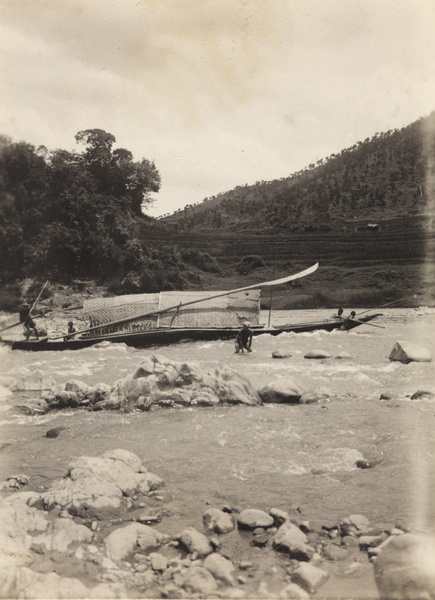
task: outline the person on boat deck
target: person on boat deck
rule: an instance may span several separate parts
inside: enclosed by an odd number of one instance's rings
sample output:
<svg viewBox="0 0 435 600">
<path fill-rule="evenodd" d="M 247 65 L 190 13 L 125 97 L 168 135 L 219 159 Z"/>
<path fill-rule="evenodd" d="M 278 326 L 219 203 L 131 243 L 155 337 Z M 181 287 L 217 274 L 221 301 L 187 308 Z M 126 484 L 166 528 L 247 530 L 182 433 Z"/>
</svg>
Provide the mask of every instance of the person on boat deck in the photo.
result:
<svg viewBox="0 0 435 600">
<path fill-rule="evenodd" d="M 35 324 L 30 314 L 31 310 L 28 304 L 24 304 L 20 309 L 19 314 L 19 318 L 21 323 L 23 323 L 24 329 L 24 334 L 26 338 L 30 337 L 32 330 L 37 339 L 39 339 L 38 332 Z"/>
<path fill-rule="evenodd" d="M 246 350 L 247 353 L 252 352 L 251 348 L 252 342 L 253 333 L 250 327 L 250 322 L 244 322 L 242 327 L 239 331 L 235 339 L 235 348 L 236 348 L 235 352 L 237 353 L 241 352 L 242 354 Z"/>
<path fill-rule="evenodd" d="M 355 320 L 356 315 L 355 311 L 352 311 L 348 317 L 343 318 L 343 323 L 341 327 L 340 326 L 340 330 L 345 330 L 349 329 L 350 323 Z"/>
<path fill-rule="evenodd" d="M 72 321 L 68 323 L 68 334 L 70 335 L 65 336 L 64 339 L 66 341 L 72 339 L 74 339 L 76 330 Z"/>
<path fill-rule="evenodd" d="M 336 313 L 332 315 L 332 318 L 337 319 L 342 319 L 343 317 L 343 308 L 339 308 Z"/>
</svg>

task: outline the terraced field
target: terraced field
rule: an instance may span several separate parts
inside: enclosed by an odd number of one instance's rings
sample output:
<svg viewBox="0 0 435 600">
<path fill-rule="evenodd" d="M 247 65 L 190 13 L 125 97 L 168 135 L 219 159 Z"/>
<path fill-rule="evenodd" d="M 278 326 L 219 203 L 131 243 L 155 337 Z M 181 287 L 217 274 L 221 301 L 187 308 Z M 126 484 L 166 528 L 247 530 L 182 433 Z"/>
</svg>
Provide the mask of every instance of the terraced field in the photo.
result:
<svg viewBox="0 0 435 600">
<path fill-rule="evenodd" d="M 173 232 L 169 237 L 149 236 L 152 244 L 169 243 L 190 248 L 194 247 L 215 257 L 223 269 L 221 275 L 201 275 L 203 289 L 231 288 L 257 281 L 272 279 L 318 262 L 320 266 L 318 273 L 300 282 L 292 292 L 292 301 L 288 301 L 288 289 L 276 291 L 280 308 L 307 307 L 333 306 L 343 298 L 348 298 L 348 304 L 356 306 L 388 299 L 405 298 L 404 305 L 434 305 L 435 232 L 429 219 L 399 219 L 382 223 L 380 230 L 374 231 L 356 224 L 333 232 L 308 232 L 292 233 L 254 230 L 248 231 L 219 233 L 215 231 L 191 234 Z M 264 266 L 242 277 L 237 273 L 237 265 L 244 256 L 257 255 L 264 261 Z M 265 297 L 263 305 L 269 304 Z"/>
</svg>

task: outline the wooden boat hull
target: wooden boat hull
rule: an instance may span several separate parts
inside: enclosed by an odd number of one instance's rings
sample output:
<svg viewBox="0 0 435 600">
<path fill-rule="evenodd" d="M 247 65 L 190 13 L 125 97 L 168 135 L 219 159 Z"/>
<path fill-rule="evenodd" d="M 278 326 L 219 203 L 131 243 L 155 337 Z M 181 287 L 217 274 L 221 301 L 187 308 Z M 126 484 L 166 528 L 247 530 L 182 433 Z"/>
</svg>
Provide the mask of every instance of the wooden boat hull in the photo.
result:
<svg viewBox="0 0 435 600">
<path fill-rule="evenodd" d="M 154 330 L 131 333 L 122 333 L 100 336 L 90 336 L 69 340 L 40 341 L 36 340 L 0 340 L 5 344 L 16 350 L 33 351 L 50 351 L 83 349 L 104 342 L 120 343 L 139 348 L 166 345 L 187 341 L 208 341 L 234 339 L 239 328 L 191 328 L 187 329 L 179 328 L 164 328 Z M 329 331 L 340 329 L 342 322 L 336 318 L 331 320 L 284 325 L 276 328 L 260 327 L 252 329 L 254 335 L 269 334 L 275 336 L 285 332 L 303 333 L 320 330 Z M 357 321 L 350 323 L 348 329 L 352 329 L 370 321 L 381 315 L 380 313 L 362 317 Z"/>
</svg>

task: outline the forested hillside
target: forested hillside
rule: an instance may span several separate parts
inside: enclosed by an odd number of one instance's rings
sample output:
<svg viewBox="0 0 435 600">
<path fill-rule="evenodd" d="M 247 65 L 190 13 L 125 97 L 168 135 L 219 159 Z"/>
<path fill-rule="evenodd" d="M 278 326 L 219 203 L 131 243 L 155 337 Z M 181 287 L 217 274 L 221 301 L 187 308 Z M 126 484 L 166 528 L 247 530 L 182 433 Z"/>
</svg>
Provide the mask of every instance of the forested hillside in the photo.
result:
<svg viewBox="0 0 435 600">
<path fill-rule="evenodd" d="M 0 136 L 0 308 L 13 309 L 23 291 L 23 282 L 34 281 L 27 298 L 47 280 L 70 287 L 97 284 L 99 293 L 118 294 L 180 289 L 229 289 L 285 275 L 320 261 L 321 268 L 314 275 L 297 283 L 297 288 L 281 290 L 280 308 L 337 305 L 347 298 L 348 305 L 361 306 L 406 296 L 405 304 L 435 304 L 433 286 L 435 247 L 433 220 L 435 216 L 435 112 L 402 129 L 380 133 L 299 172 L 279 180 L 243 185 L 161 219 L 152 219 L 143 212 L 160 186 L 160 175 L 153 162 L 144 158 L 136 162 L 128 149 L 114 149 L 115 136 L 98 129 L 84 130 L 75 136 L 81 152 L 50 151 Z"/>
<path fill-rule="evenodd" d="M 120 148 L 114 150 L 115 136 L 97 128 L 78 132 L 75 138 L 82 152 L 70 152 L 60 149 L 49 151 L 45 147 L 36 148 L 24 142 L 16 143 L 5 137 L 0 137 L 0 269 L 2 286 L 17 284 L 12 302 L 17 295 L 20 282 L 27 278 L 69 283 L 75 278 L 91 278 L 106 285 L 115 292 L 159 291 L 163 289 L 179 289 L 185 287 L 191 275 L 189 268 L 189 253 L 179 251 L 176 247 L 160 243 L 158 248 L 148 241 L 147 231 L 154 221 L 142 211 L 151 200 L 151 193 L 160 189 L 160 175 L 154 164 L 145 158 L 135 162 L 130 151 Z"/>
<path fill-rule="evenodd" d="M 321 268 L 313 275 L 297 282 L 296 288 L 279 290 L 275 295 L 274 306 L 280 308 L 320 307 L 341 304 L 348 306 L 378 305 L 398 299 L 407 306 L 435 303 L 434 283 L 435 267 L 435 111 L 429 117 L 423 118 L 402 129 L 380 133 L 290 176 L 272 181 L 240 186 L 165 217 L 160 221 L 169 227 L 166 239 L 170 238 L 181 247 L 186 246 L 208 253 L 218 260 L 227 288 L 235 287 L 242 278 L 250 282 L 280 276 L 319 261 Z M 218 285 L 216 277 L 208 276 L 201 279 L 212 289 Z M 267 306 L 269 302 L 265 296 L 262 305 Z"/>
<path fill-rule="evenodd" d="M 429 117 L 421 119 L 402 129 L 379 133 L 315 164 L 311 164 L 305 169 L 287 177 L 268 182 L 260 181 L 253 185 L 244 185 L 205 200 L 194 206 L 190 206 L 164 219 L 182 229 L 192 231 L 209 229 L 227 231 L 261 227 L 290 231 L 334 231 L 348 220 L 361 219 L 378 220 L 394 218 L 426 210 L 433 199 L 433 187 L 429 184 L 435 182 L 435 111 Z"/>
</svg>

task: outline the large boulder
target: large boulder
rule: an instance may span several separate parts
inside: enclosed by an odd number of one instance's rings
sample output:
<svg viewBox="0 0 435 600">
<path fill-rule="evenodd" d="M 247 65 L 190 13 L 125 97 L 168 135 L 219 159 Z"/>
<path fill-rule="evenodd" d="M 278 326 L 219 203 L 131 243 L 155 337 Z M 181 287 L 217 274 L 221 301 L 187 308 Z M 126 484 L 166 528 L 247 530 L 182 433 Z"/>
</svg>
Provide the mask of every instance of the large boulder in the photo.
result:
<svg viewBox="0 0 435 600">
<path fill-rule="evenodd" d="M 0 569 L 0 598 L 27 598 L 64 599 L 68 598 L 73 599 L 83 599 L 91 597 L 90 591 L 79 579 L 61 577 L 55 573 L 37 573 L 28 568 L 22 567 L 17 567 L 10 569 Z"/>
<path fill-rule="evenodd" d="M 14 567 L 7 569 L 0 569 L 0 598 L 21 598 L 36 599 L 40 598 L 57 600 L 62 599 L 72 599 L 77 600 L 81 599 L 122 598 L 127 598 L 127 594 L 122 585 L 101 583 L 92 588 L 88 588 L 79 579 L 68 577 L 61 577 L 54 572 L 44 573 L 38 573 L 26 567 Z"/>
<path fill-rule="evenodd" d="M 435 600 L 435 537 L 407 534 L 396 536 L 392 536 L 384 546 L 374 564 L 375 579 L 381 596 L 393 600 Z"/>
<path fill-rule="evenodd" d="M 80 457 L 71 463 L 64 478 L 53 483 L 49 490 L 41 495 L 44 506 L 49 510 L 59 507 L 79 516 L 92 516 L 116 514 L 125 504 L 126 498 L 136 493 L 145 494 L 163 485 L 163 481 L 155 475 L 147 471 L 137 456 L 125 450 L 115 450 L 106 453 L 99 457 Z"/>
<path fill-rule="evenodd" d="M 429 350 L 413 343 L 404 341 L 397 341 L 394 346 L 389 356 L 390 361 L 398 361 L 403 363 L 418 362 L 431 362 L 432 358 Z"/>
<path fill-rule="evenodd" d="M 127 596 L 122 584 L 111 571 L 121 572 L 129 555 L 143 557 L 150 555 L 152 571 L 159 572 L 166 568 L 167 560 L 163 555 L 149 554 L 170 541 L 170 537 L 159 532 L 154 528 L 135 522 L 124 527 L 113 529 L 112 522 L 121 523 L 123 514 L 132 507 L 142 505 L 143 494 L 163 483 L 158 477 L 148 472 L 138 457 L 127 450 L 118 449 L 108 451 L 98 457 L 81 457 L 71 463 L 63 479 L 53 483 L 46 492 L 16 492 L 0 500 L 0 598 L 123 598 Z M 77 560 L 101 565 L 103 572 L 102 577 L 108 576 L 107 582 L 89 588 L 77 579 L 58 576 L 53 567 L 69 564 L 69 559 Z M 99 523 L 109 516 L 109 533 L 104 540 Z M 229 565 L 211 562 L 211 567 L 225 575 Z M 97 568 L 92 566 L 89 574 L 91 579 L 99 580 Z M 104 546 L 99 548 L 95 545 L 95 541 L 103 541 Z M 49 573 L 45 573 L 46 563 L 51 565 Z M 67 566 L 66 571 L 72 573 L 74 567 Z M 111 510 L 109 515 L 103 513 L 108 506 Z M 28 477 L 14 476 L 17 481 Z M 44 572 L 39 573 L 38 569 L 41 565 Z M 80 519 L 72 518 L 79 514 Z"/>
<path fill-rule="evenodd" d="M 204 372 L 198 363 L 177 362 L 166 358 L 160 355 L 149 355 L 132 374 L 116 382 L 109 400 L 103 400 L 102 405 L 109 401 L 116 401 L 122 409 L 138 408 L 144 410 L 152 410 L 157 407 L 195 406 L 194 405 L 212 406 L 220 404 L 236 404 L 259 405 L 261 401 L 250 382 L 240 376 L 233 370 L 227 367 L 219 367 L 213 372 Z"/>
<path fill-rule="evenodd" d="M 158 549 L 161 544 L 166 540 L 165 536 L 156 530 L 146 525 L 138 523 L 134 523 L 124 527 L 116 529 L 109 534 L 105 540 L 106 553 L 110 559 L 118 561 L 123 560 L 130 554 L 137 550 L 138 546 L 143 552 L 148 552 Z"/>
<path fill-rule="evenodd" d="M 4 499 L 0 506 L 0 520 L 1 524 L 0 537 L 0 547 L 6 550 L 0 553 L 0 568 L 6 567 L 24 566 L 33 562 L 34 556 L 30 549 L 31 548 L 32 538 L 28 533 L 38 534 L 46 531 L 49 524 L 46 515 L 37 507 L 40 502 L 39 495 L 34 492 L 19 492 Z"/>
<path fill-rule="evenodd" d="M 264 403 L 298 403 L 301 396 L 305 391 L 292 377 L 283 377 L 272 382 L 264 386 L 257 390 L 259 396 Z"/>
<path fill-rule="evenodd" d="M 250 382 L 236 373 L 233 369 L 222 365 L 211 372 L 206 372 L 196 362 L 177 362 L 160 355 L 149 355 L 143 361 L 130 375 L 116 382 L 113 387 L 103 383 L 91 387 L 80 381 L 72 380 L 45 393 L 43 397 L 49 408 L 73 408 L 86 406 L 94 410 L 123 410 L 128 411 L 137 409 L 146 411 L 164 407 L 214 406 L 220 404 L 235 404 L 258 405 L 262 403 L 260 398 Z"/>
<path fill-rule="evenodd" d="M 91 530 L 87 527 L 77 523 L 71 518 L 58 518 L 51 523 L 44 534 L 32 538 L 32 549 L 39 550 L 42 546 L 46 551 L 66 552 L 73 543 L 89 543 L 92 539 L 93 535 Z"/>
</svg>

